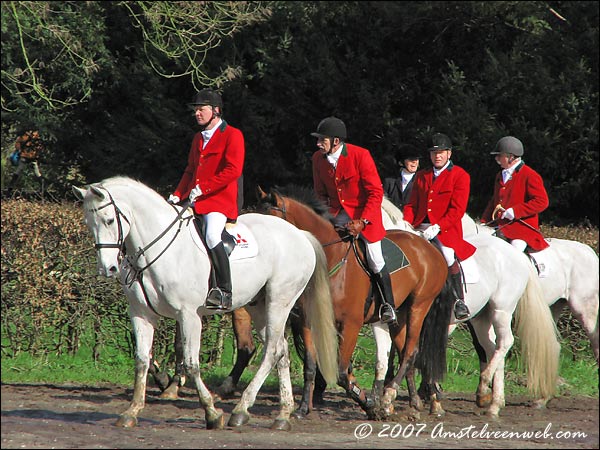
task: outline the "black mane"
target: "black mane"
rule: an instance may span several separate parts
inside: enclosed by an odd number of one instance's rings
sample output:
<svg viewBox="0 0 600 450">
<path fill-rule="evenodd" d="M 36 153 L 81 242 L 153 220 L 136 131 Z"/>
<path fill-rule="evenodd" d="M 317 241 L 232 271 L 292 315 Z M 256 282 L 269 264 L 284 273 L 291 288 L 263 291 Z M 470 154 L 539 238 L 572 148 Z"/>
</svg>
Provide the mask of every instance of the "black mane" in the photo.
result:
<svg viewBox="0 0 600 450">
<path fill-rule="evenodd" d="M 291 184 L 283 187 L 275 186 L 277 187 L 272 188 L 272 192 L 295 200 L 306 205 L 310 208 L 317 214 L 329 221 L 332 221 L 332 216 L 329 211 L 329 207 L 316 196 L 313 189 L 297 185 Z"/>
</svg>

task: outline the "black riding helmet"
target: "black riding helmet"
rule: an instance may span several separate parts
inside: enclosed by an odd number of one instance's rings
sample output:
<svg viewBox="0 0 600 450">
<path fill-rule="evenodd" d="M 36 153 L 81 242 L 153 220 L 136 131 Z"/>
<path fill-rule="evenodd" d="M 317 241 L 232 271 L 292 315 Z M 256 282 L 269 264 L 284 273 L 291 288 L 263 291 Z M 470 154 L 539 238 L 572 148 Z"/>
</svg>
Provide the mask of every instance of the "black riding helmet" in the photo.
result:
<svg viewBox="0 0 600 450">
<path fill-rule="evenodd" d="M 452 144 L 450 138 L 444 134 L 440 133 L 436 133 L 428 137 L 427 143 L 427 147 L 428 151 L 452 150 Z"/>
<path fill-rule="evenodd" d="M 222 110 L 223 106 L 221 95 L 217 92 L 211 89 L 203 89 L 196 93 L 191 103 L 188 103 L 188 106 L 193 109 L 196 106 L 211 105 L 209 106 L 218 107 Z"/>
<path fill-rule="evenodd" d="M 422 155 L 420 150 L 415 146 L 411 144 L 401 144 L 395 152 L 395 156 L 397 161 L 402 164 L 406 160 L 412 160 L 421 159 Z"/>
<path fill-rule="evenodd" d="M 341 140 L 345 140 L 347 136 L 346 131 L 346 127 L 343 121 L 337 118 L 332 116 L 324 119 L 320 122 L 317 128 L 316 132 L 311 133 L 311 135 L 318 138 L 321 137 L 337 137 L 341 139 Z"/>
</svg>

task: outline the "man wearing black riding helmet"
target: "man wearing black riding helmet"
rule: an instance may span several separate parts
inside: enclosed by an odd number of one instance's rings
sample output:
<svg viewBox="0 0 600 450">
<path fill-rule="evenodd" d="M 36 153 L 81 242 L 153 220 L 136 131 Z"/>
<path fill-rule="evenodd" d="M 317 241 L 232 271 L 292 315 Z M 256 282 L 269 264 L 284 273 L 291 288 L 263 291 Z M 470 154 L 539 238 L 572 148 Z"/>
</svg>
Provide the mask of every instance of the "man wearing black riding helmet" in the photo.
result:
<svg viewBox="0 0 600 450">
<path fill-rule="evenodd" d="M 193 109 L 196 120 L 201 129 L 194 137 L 189 154 L 186 169 L 175 191 L 169 198 L 169 203 L 179 203 L 181 199 L 188 197 L 193 206 L 195 213 L 203 217 L 204 234 L 209 255 L 214 268 L 217 285 L 210 290 L 206 302 L 206 308 L 230 310 L 232 306 L 232 287 L 229 260 L 221 236 L 227 222 L 238 218 L 238 181 L 241 176 L 245 157 L 244 137 L 240 130 L 229 125 L 222 117 L 223 103 L 219 93 L 211 89 L 203 89 L 196 94 L 189 106 Z"/>
<path fill-rule="evenodd" d="M 382 184 L 374 161 L 368 149 L 346 143 L 346 127 L 343 121 L 335 117 L 329 117 L 322 120 L 311 135 L 317 138 L 317 151 L 312 155 L 313 178 L 314 189 L 318 197 L 328 205 L 334 218 L 334 225 L 346 228 L 349 233 L 360 238 L 365 242 L 367 250 L 367 260 L 383 298 L 379 312 L 382 323 L 396 322 L 395 306 L 390 275 L 383 258 L 381 240 L 385 237 L 381 209 L 383 194 Z"/>
</svg>

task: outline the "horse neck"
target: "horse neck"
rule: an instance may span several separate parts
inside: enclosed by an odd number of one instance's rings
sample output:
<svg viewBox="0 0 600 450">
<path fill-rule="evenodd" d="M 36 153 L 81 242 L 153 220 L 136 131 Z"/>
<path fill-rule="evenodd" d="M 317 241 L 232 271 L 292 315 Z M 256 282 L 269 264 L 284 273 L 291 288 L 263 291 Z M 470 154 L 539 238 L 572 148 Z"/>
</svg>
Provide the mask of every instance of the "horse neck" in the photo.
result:
<svg viewBox="0 0 600 450">
<path fill-rule="evenodd" d="M 339 239 L 339 237 L 332 223 L 328 220 L 318 214 L 309 207 L 300 203 L 291 200 L 288 204 L 288 209 L 286 212 L 286 220 L 302 230 L 308 231 L 315 235 L 321 244 L 326 244 Z"/>
<path fill-rule="evenodd" d="M 116 204 L 130 222 L 130 230 L 125 239 L 125 244 L 128 250 L 134 252 L 148 244 L 164 231 L 174 219 L 176 215 L 171 207 L 159 197 L 152 195 L 152 193 L 136 187 L 124 186 L 124 189 L 119 189 L 119 187 L 109 188 Z M 168 233 L 163 239 L 167 239 L 169 234 L 175 231 L 170 229 Z"/>
</svg>

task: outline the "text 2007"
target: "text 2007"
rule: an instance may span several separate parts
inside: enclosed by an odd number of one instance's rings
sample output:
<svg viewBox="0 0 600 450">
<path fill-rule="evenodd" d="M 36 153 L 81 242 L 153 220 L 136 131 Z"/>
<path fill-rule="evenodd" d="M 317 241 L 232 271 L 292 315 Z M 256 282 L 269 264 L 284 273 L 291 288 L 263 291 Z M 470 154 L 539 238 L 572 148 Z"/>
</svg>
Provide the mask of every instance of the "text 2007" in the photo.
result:
<svg viewBox="0 0 600 450">
<path fill-rule="evenodd" d="M 402 438 L 419 437 L 420 433 L 426 428 L 427 424 L 419 423 L 415 424 L 409 423 L 405 425 L 397 424 L 385 424 L 385 422 L 382 426 L 382 430 L 378 434 L 379 437 L 390 438 Z"/>
</svg>

